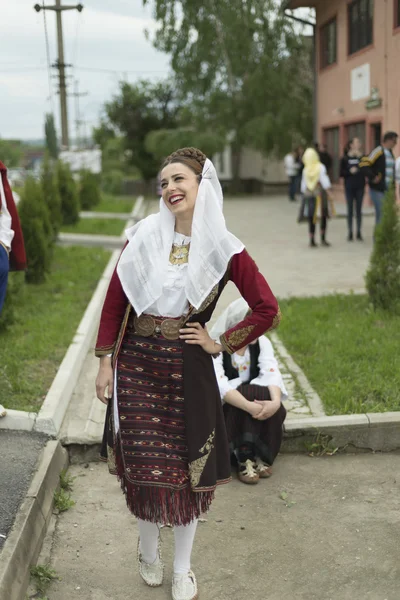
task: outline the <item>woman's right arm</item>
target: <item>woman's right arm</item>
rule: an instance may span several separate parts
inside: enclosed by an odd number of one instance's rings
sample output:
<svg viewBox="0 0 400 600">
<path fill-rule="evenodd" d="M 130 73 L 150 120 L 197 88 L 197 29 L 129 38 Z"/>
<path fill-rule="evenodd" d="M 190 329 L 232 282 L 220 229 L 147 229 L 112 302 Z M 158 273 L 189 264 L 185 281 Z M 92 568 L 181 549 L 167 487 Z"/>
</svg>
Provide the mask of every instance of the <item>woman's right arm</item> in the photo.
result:
<svg viewBox="0 0 400 600">
<path fill-rule="evenodd" d="M 348 177 L 349 176 L 348 161 L 346 156 L 343 156 L 341 160 L 340 167 L 340 177 L 344 179 Z"/>
<path fill-rule="evenodd" d="M 113 352 L 118 336 L 119 331 L 128 305 L 128 301 L 123 290 L 120 280 L 117 273 L 116 267 L 111 279 L 104 302 L 100 320 L 98 335 L 95 347 L 95 356 L 100 357 L 105 356 Z"/>
</svg>

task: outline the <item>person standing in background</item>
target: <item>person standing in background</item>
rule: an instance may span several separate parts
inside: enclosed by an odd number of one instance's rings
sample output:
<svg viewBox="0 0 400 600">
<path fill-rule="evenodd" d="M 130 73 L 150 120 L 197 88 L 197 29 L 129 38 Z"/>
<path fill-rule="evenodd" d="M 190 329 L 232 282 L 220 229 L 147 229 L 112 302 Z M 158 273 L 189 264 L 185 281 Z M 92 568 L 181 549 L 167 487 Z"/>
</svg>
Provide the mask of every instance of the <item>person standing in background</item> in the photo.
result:
<svg viewBox="0 0 400 600">
<path fill-rule="evenodd" d="M 383 144 L 378 146 L 371 152 L 369 156 L 364 156 L 360 162 L 359 167 L 368 179 L 369 183 L 370 193 L 371 200 L 375 208 L 376 225 L 380 224 L 382 213 L 382 204 L 385 193 L 389 190 L 395 179 L 395 158 L 393 153 L 393 149 L 396 145 L 398 140 L 398 133 L 390 131 L 384 134 Z"/>
<path fill-rule="evenodd" d="M 308 148 L 305 152 L 303 158 L 304 168 L 302 176 L 301 191 L 303 196 L 298 221 L 300 223 L 307 220 L 309 224 L 309 243 L 310 247 L 317 247 L 315 240 L 316 223 L 320 219 L 321 245 L 327 247 L 331 246 L 326 239 L 327 219 L 334 213 L 333 198 L 330 191 L 331 187 L 331 183 L 325 167 L 320 161 L 318 154 L 313 148 Z"/>
<path fill-rule="evenodd" d="M 295 162 L 297 171 L 296 175 L 295 184 L 295 194 L 300 196 L 301 192 L 301 184 L 302 174 L 304 167 L 302 159 L 304 154 L 304 146 L 298 146 L 295 152 Z"/>
<path fill-rule="evenodd" d="M 298 170 L 296 163 L 296 154 L 295 150 L 293 150 L 285 156 L 284 161 L 284 165 L 286 174 L 288 178 L 288 193 L 290 201 L 295 201 L 296 187 L 296 178 Z"/>
<path fill-rule="evenodd" d="M 0 160 L 0 262 L 0 314 L 1 314 L 6 294 L 9 270 L 25 270 L 26 266 L 26 258 L 23 237 L 19 219 L 12 192 L 7 177 L 7 170 L 5 165 Z"/>
<path fill-rule="evenodd" d="M 347 205 L 348 241 L 353 241 L 353 208 L 355 203 L 356 209 L 357 235 L 357 240 L 363 241 L 361 230 L 362 222 L 362 206 L 365 188 L 365 176 L 359 166 L 362 156 L 360 139 L 355 137 L 349 141 L 345 149 L 344 155 L 341 160 L 340 171 L 340 175 L 344 180 Z"/>
</svg>

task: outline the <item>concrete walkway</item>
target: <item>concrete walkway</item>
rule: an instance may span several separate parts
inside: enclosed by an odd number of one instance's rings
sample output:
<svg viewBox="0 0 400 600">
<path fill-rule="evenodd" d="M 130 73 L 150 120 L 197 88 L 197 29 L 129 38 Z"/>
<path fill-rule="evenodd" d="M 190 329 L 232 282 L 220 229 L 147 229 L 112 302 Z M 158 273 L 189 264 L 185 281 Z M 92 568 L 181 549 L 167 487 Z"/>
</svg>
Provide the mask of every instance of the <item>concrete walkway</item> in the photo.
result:
<svg viewBox="0 0 400 600">
<path fill-rule="evenodd" d="M 193 568 L 198 578 L 200 595 L 203 600 L 399 600 L 400 568 L 398 558 L 398 530 L 400 523 L 400 484 L 397 478 L 399 455 L 347 455 L 321 459 L 286 455 L 278 458 L 273 477 L 254 486 L 246 486 L 236 480 L 220 489 L 206 522 L 199 524 L 193 558 Z M 51 562 L 61 579 L 50 587 L 47 596 L 52 600 L 78 599 L 83 600 L 169 600 L 174 535 L 170 529 L 162 529 L 163 553 L 166 564 L 166 583 L 161 589 L 150 589 L 143 584 L 138 575 L 136 559 L 137 529 L 135 520 L 128 511 L 118 483 L 101 462 L 87 467 L 77 466 L 70 468 L 70 474 L 76 477 L 73 494 L 77 506 L 59 516 L 55 534 L 46 546 L 52 547 Z M 42 556 L 41 562 L 48 560 L 48 556 Z"/>
</svg>

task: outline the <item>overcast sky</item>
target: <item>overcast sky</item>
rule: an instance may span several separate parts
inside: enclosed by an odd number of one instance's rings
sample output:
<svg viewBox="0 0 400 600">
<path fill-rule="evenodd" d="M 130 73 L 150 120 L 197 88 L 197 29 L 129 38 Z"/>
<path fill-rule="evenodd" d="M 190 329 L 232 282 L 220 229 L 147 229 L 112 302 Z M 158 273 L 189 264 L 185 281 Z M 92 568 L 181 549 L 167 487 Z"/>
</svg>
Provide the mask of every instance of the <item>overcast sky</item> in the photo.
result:
<svg viewBox="0 0 400 600">
<path fill-rule="evenodd" d="M 154 30 L 155 24 L 151 17 L 151 7 L 142 8 L 142 0 L 82 0 L 84 11 L 63 11 L 65 62 L 74 64 L 75 68 L 67 71 L 79 81 L 80 91 L 89 93 L 80 99 L 80 110 L 87 123 L 88 133 L 97 122 L 104 102 L 110 99 L 117 88 L 119 79 L 123 77 L 132 82 L 141 77 L 156 79 L 165 78 L 169 74 L 168 57 L 156 51 L 145 37 L 144 30 Z M 36 0 L 2 0 L 2 24 L 0 40 L 0 138 L 34 139 L 43 137 L 44 112 L 51 111 L 44 30 L 43 11 L 37 14 L 33 7 Z M 54 11 L 46 11 L 51 63 L 57 59 L 56 20 Z M 75 98 L 68 98 L 70 136 L 75 136 Z M 59 98 L 57 94 L 57 79 L 51 79 L 57 127 L 59 122 Z M 88 71 L 83 69 L 113 70 L 113 72 Z M 75 4 L 74 0 L 63 0 L 63 4 Z M 45 0 L 46 5 L 54 4 L 52 0 Z M 52 68 L 53 76 L 58 72 Z"/>
<path fill-rule="evenodd" d="M 75 10 L 63 12 L 63 22 L 65 61 L 74 65 L 74 69 L 68 69 L 71 84 L 78 78 L 80 90 L 89 94 L 79 99 L 81 116 L 86 121 L 86 133 L 90 133 L 92 126 L 98 123 L 102 107 L 118 88 L 118 81 L 123 77 L 131 82 L 143 77 L 159 80 L 169 76 L 169 58 L 164 54 L 157 52 L 145 36 L 145 30 L 154 31 L 155 26 L 150 7 L 143 8 L 141 0 L 81 0 L 85 10 L 81 13 Z M 53 104 L 57 126 L 59 131 L 59 98 L 57 94 L 57 77 L 51 80 L 52 102 L 49 91 L 43 12 L 38 13 L 32 8 L 36 1 L 41 5 L 43 0 L 1 0 L 2 20 L 0 43 L 0 138 L 35 139 L 43 137 L 44 114 L 51 111 Z M 46 10 L 46 16 L 51 64 L 57 59 L 56 19 L 54 11 Z M 75 138 L 75 99 L 71 96 L 68 100 L 69 126 L 70 136 Z M 74 4 L 74 0 L 63 0 L 63 4 Z M 55 0 L 45 0 L 45 4 L 52 5 Z M 52 75 L 56 75 L 57 71 L 52 69 Z"/>
</svg>

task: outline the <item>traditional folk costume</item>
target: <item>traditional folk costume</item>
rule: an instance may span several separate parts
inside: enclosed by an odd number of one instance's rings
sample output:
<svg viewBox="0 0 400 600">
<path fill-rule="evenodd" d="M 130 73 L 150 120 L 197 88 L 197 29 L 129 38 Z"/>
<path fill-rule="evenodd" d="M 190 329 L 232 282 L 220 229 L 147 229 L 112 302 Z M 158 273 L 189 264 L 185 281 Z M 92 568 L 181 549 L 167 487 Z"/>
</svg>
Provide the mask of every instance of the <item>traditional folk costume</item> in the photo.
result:
<svg viewBox="0 0 400 600">
<path fill-rule="evenodd" d="M 17 211 L 12 192 L 7 177 L 7 170 L 4 164 L 0 160 L 0 316 L 4 303 L 6 294 L 9 270 L 24 270 L 26 267 L 26 259 L 22 232 Z M 0 418 L 6 416 L 7 413 L 4 407 L 0 403 Z"/>
<path fill-rule="evenodd" d="M 217 485 L 230 481 L 230 458 L 219 391 L 211 356 L 198 345 L 185 344 L 179 337 L 179 329 L 187 323 L 198 322 L 204 325 L 210 320 L 219 297 L 228 281 L 234 282 L 252 310 L 251 314 L 221 335 L 220 342 L 229 355 L 279 325 L 280 314 L 277 302 L 264 278 L 240 241 L 227 230 L 222 210 L 222 191 L 213 164 L 207 159 L 205 163 L 194 210 L 191 239 L 174 232 L 175 218 L 161 199 L 159 213 L 148 217 L 127 231 L 128 241 L 112 277 L 103 308 L 96 348 L 96 356 L 113 353 L 114 381 L 114 395 L 108 410 L 108 453 L 110 470 L 118 475 L 129 508 L 140 520 L 184 526 L 209 509 Z"/>
<path fill-rule="evenodd" d="M 7 170 L 4 164 L 0 160 L 0 267 L 0 315 L 2 310 L 6 293 L 8 278 L 8 274 L 10 270 L 26 270 L 26 259 L 22 232 L 17 211 L 12 192 L 7 177 Z"/>
<path fill-rule="evenodd" d="M 316 247 L 315 239 L 316 223 L 320 219 L 321 245 L 330 246 L 326 240 L 327 219 L 335 214 L 334 207 L 328 196 L 327 192 L 331 187 L 331 183 L 326 168 L 320 161 L 317 152 L 312 148 L 308 148 L 305 152 L 303 158 L 304 167 L 302 176 L 301 189 L 303 196 L 299 215 L 298 222 L 308 221 L 309 225 L 309 229 L 310 247 Z"/>
<path fill-rule="evenodd" d="M 282 404 L 277 412 L 271 417 L 263 421 L 255 419 L 246 411 L 225 402 L 223 408 L 231 456 L 237 460 L 239 467 L 246 475 L 248 467 L 255 476 L 248 479 L 243 476 L 243 481 L 250 483 L 258 481 L 257 475 L 265 478 L 271 474 L 271 467 L 280 449 L 283 432 L 283 425 L 286 415 L 286 410 Z M 228 392 L 233 389 L 238 390 L 248 401 L 261 400 L 271 400 L 269 386 L 278 386 L 281 391 L 281 400 L 287 399 L 287 393 L 271 343 L 265 336 L 261 336 L 246 348 L 244 355 L 234 353 L 230 355 L 225 351 L 213 360 L 222 402 Z M 249 305 L 241 298 L 233 303 L 225 310 L 212 329 L 210 334 L 213 339 L 218 339 L 221 333 L 242 321 L 249 312 Z M 246 461 L 252 461 L 251 469 Z"/>
</svg>

